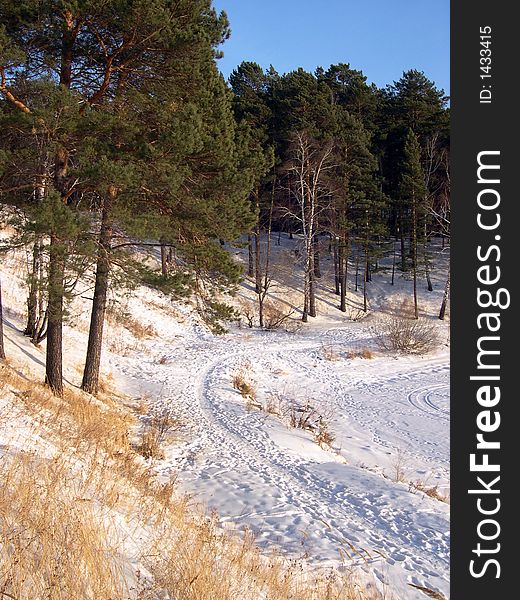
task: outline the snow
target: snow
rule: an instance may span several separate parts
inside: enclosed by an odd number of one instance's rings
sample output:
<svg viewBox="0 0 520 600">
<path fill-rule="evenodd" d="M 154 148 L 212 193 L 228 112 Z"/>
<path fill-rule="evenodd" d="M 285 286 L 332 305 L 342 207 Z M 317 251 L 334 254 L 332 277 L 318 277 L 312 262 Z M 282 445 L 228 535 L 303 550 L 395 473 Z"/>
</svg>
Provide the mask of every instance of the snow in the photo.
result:
<svg viewBox="0 0 520 600">
<path fill-rule="evenodd" d="M 398 357 L 379 352 L 374 342 L 372 327 L 379 312 L 386 312 L 410 294 L 411 282 L 401 277 L 390 287 L 388 271 L 374 275 L 369 288 L 372 315 L 359 319 L 360 293 L 348 295 L 350 310 L 345 316 L 336 309 L 337 297 L 322 285 L 318 292 L 320 317 L 295 333 L 234 327 L 224 336 L 211 335 L 188 304 L 174 304 L 156 292 L 143 288 L 124 300 L 124 310 L 153 326 L 159 335 L 135 342 L 126 330 L 111 324 L 107 329 L 108 344 L 104 354 L 104 373 L 112 378 L 111 386 L 135 400 L 145 398 L 151 414 L 171 414 L 183 423 L 179 437 L 166 448 L 166 459 L 153 463 L 160 479 L 176 478 L 179 485 L 219 514 L 222 526 L 253 530 L 261 547 L 277 546 L 285 555 L 303 558 L 309 566 L 357 567 L 400 598 L 425 598 L 423 593 L 409 584 L 426 587 L 449 596 L 449 504 L 418 491 L 412 484 L 419 482 L 444 494 L 449 494 L 449 347 L 443 342 L 435 352 L 422 357 Z M 14 257 L 1 265 L 6 317 L 6 352 L 41 377 L 44 354 L 20 335 L 23 306 L 23 272 L 14 272 Z M 265 406 L 270 398 L 311 403 L 326 420 L 335 438 L 330 447 L 319 447 L 311 432 L 289 427 L 286 418 L 254 407 L 233 387 L 233 377 L 240 371 L 256 391 L 257 402 Z M 78 298 L 73 310 L 74 318 L 66 330 L 66 378 L 72 383 L 78 383 L 84 354 L 89 303 Z M 439 328 L 442 342 L 447 341 L 449 324 L 435 321 L 443 290 L 447 257 L 439 252 L 433 274 L 435 292 L 421 291 L 421 310 Z M 299 282 L 289 239 L 276 252 L 287 269 L 271 293 L 289 304 L 298 300 Z M 371 349 L 373 359 L 349 358 L 348 350 Z M 323 280 L 330 284 L 330 259 L 322 259 Z M 248 283 L 239 289 L 239 298 L 254 298 Z M 328 360 L 323 348 L 333 348 L 334 358 Z"/>
</svg>

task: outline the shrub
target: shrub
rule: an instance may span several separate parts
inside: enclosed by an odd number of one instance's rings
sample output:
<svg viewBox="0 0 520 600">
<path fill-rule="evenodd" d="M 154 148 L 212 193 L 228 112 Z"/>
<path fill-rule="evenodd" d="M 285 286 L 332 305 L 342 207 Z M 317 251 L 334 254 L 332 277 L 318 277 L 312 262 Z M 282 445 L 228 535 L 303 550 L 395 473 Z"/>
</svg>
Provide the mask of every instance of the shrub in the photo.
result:
<svg viewBox="0 0 520 600">
<path fill-rule="evenodd" d="M 399 448 L 395 457 L 392 463 L 393 471 L 393 480 L 397 483 L 403 483 L 406 481 L 407 477 L 408 460 L 403 451 Z"/>
<path fill-rule="evenodd" d="M 271 330 L 284 329 L 288 331 L 292 331 L 291 324 L 291 318 L 295 312 L 294 308 L 285 306 L 282 302 L 271 300 L 265 303 L 264 308 L 264 325 L 265 329 Z"/>
<path fill-rule="evenodd" d="M 242 299 L 239 303 L 239 310 L 241 315 L 245 320 L 247 324 L 248 328 L 252 329 L 254 327 L 255 319 L 255 305 L 247 299 Z"/>
<path fill-rule="evenodd" d="M 438 344 L 438 335 L 435 325 L 431 322 L 423 318 L 415 319 L 399 315 L 391 315 L 380 319 L 373 329 L 377 344 L 381 350 L 395 352 L 402 354 L 425 354 L 435 349 Z"/>
</svg>

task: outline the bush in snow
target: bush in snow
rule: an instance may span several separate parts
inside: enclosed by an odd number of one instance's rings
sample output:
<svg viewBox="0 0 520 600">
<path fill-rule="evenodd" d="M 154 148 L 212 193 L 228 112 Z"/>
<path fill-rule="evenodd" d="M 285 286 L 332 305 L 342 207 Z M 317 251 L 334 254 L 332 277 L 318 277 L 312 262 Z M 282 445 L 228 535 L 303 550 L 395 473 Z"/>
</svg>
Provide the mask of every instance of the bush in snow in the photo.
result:
<svg viewBox="0 0 520 600">
<path fill-rule="evenodd" d="M 406 354 L 425 354 L 435 349 L 438 344 L 438 336 L 436 328 L 434 324 L 426 319 L 415 319 L 400 315 L 392 315 L 381 318 L 373 328 L 377 344 L 381 350 Z"/>
</svg>

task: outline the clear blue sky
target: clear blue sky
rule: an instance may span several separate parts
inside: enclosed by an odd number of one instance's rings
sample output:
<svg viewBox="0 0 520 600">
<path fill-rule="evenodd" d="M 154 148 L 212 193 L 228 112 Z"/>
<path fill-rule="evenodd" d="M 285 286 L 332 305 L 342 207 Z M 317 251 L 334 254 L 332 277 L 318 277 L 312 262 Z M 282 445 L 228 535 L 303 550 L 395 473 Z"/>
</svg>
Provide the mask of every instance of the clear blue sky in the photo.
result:
<svg viewBox="0 0 520 600">
<path fill-rule="evenodd" d="M 219 10 L 226 10 L 230 20 L 232 35 L 222 48 L 226 56 L 218 64 L 225 77 L 243 60 L 255 61 L 265 68 L 271 64 L 281 73 L 301 67 L 311 72 L 318 66 L 327 67 L 331 64 L 341 62 L 350 63 L 351 67 L 362 70 L 369 80 L 381 87 L 400 78 L 403 71 L 414 68 L 422 71 L 449 95 L 449 0 L 321 0 L 214 0 L 214 6 Z"/>
</svg>

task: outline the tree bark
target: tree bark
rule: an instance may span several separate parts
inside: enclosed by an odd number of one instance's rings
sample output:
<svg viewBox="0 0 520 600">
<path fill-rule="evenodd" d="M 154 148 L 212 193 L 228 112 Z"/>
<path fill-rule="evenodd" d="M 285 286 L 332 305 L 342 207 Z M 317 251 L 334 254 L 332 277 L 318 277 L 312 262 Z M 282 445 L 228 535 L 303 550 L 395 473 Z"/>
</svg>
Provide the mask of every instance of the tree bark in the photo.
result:
<svg viewBox="0 0 520 600">
<path fill-rule="evenodd" d="M 311 247 L 311 253 L 309 259 L 309 270 L 308 274 L 309 282 L 309 316 L 314 318 L 317 316 L 316 305 L 316 285 L 315 276 L 314 253 Z"/>
<path fill-rule="evenodd" d="M 308 319 L 310 307 L 310 262 L 311 262 L 310 258 L 309 249 L 306 249 L 307 253 L 304 269 L 304 302 L 302 318 L 302 322 L 308 322 Z"/>
<path fill-rule="evenodd" d="M 359 288 L 359 282 L 358 284 L 359 278 L 359 250 L 356 254 L 356 262 L 355 281 L 355 291 L 357 292 Z"/>
<path fill-rule="evenodd" d="M 65 250 L 58 237 L 57 232 L 53 231 L 50 236 L 49 252 L 47 330 L 46 365 L 46 383 L 57 396 L 63 396 L 63 351 L 62 347 L 63 339 L 63 313 L 65 262 Z M 70 90 L 72 82 L 73 48 L 78 31 L 75 25 L 73 16 L 70 11 L 66 11 L 65 18 L 65 26 L 62 36 L 62 43 L 60 61 L 60 84 Z M 63 202 L 67 203 L 70 192 L 67 185 L 67 179 L 69 160 L 69 153 L 65 147 L 61 145 L 57 148 L 54 160 L 54 186 L 61 196 Z"/>
<path fill-rule="evenodd" d="M 346 301 L 347 287 L 348 265 L 348 243 L 346 239 L 342 239 L 339 251 L 340 258 L 339 261 L 340 293 L 340 308 L 341 312 L 347 312 Z"/>
<path fill-rule="evenodd" d="M 103 208 L 100 232 L 94 293 L 87 350 L 84 372 L 81 388 L 85 391 L 94 395 L 98 394 L 104 323 L 105 319 L 109 280 L 111 243 L 113 230 L 110 212 L 111 203 L 117 192 L 111 191 L 111 198 L 106 200 Z"/>
<path fill-rule="evenodd" d="M 393 247 L 393 255 L 392 272 L 391 285 L 393 286 L 395 281 L 395 277 L 396 259 L 396 240 L 394 240 Z"/>
<path fill-rule="evenodd" d="M 414 313 L 415 320 L 419 318 L 418 309 L 417 280 L 417 210 L 415 194 L 412 201 L 412 214 L 411 251 L 412 260 L 413 278 Z"/>
<path fill-rule="evenodd" d="M 253 278 L 254 274 L 254 254 L 253 247 L 252 238 L 251 234 L 248 234 L 248 276 Z"/>
<path fill-rule="evenodd" d="M 258 225 L 255 232 L 255 290 L 257 294 L 261 294 L 262 290 L 262 278 L 261 255 L 260 230 Z"/>
<path fill-rule="evenodd" d="M 427 283 L 427 288 L 429 292 L 433 292 L 433 287 L 430 275 L 430 262 L 428 254 L 428 247 L 427 226 L 425 222 L 424 227 L 424 245 L 423 249 L 424 253 L 424 257 L 425 275 Z"/>
<path fill-rule="evenodd" d="M 450 291 L 450 284 L 451 274 L 449 269 L 443 296 L 443 298 L 438 318 L 444 321 L 446 312 Z"/>
<path fill-rule="evenodd" d="M 369 281 L 369 259 L 368 240 L 368 236 L 365 242 L 364 271 L 363 288 L 363 292 L 364 312 L 367 313 L 368 311 L 367 282 Z"/>
<path fill-rule="evenodd" d="M 341 295 L 340 284 L 340 268 L 338 246 L 338 242 L 336 237 L 332 244 L 333 257 L 334 269 L 335 291 L 335 295 Z"/>
<path fill-rule="evenodd" d="M 169 271 L 168 264 L 168 253 L 166 245 L 163 239 L 160 240 L 161 263 L 161 272 L 163 276 L 167 276 Z"/>
<path fill-rule="evenodd" d="M 322 277 L 321 271 L 320 260 L 320 254 L 319 243 L 315 236 L 313 243 L 313 267 L 314 279 L 318 279 Z"/>
<path fill-rule="evenodd" d="M 57 396 L 63 396 L 63 375 L 62 360 L 63 320 L 64 274 L 64 248 L 55 234 L 51 234 L 50 238 L 49 253 L 48 296 L 48 315 L 46 361 L 46 383 Z"/>
<path fill-rule="evenodd" d="M 1 280 L 0 283 L 0 360 L 5 360 L 6 358 L 4 344 L 3 321 L 3 312 L 2 293 Z"/>
<path fill-rule="evenodd" d="M 37 346 L 47 337 L 48 311 L 49 310 L 43 310 L 42 304 L 43 300 L 39 300 L 39 312 L 38 319 L 34 333 L 31 339 L 31 343 Z"/>
<path fill-rule="evenodd" d="M 405 244 L 405 240 L 402 223 L 401 222 L 400 231 L 400 248 L 401 268 L 402 272 L 406 272 L 407 270 Z M 401 220 L 402 222 L 402 218 L 401 216 Z"/>
<path fill-rule="evenodd" d="M 34 243 L 33 247 L 31 273 L 29 280 L 29 293 L 27 299 L 27 320 L 24 334 L 32 339 L 36 331 L 38 316 L 38 293 L 40 274 L 41 248 L 41 242 L 39 238 Z"/>
</svg>

